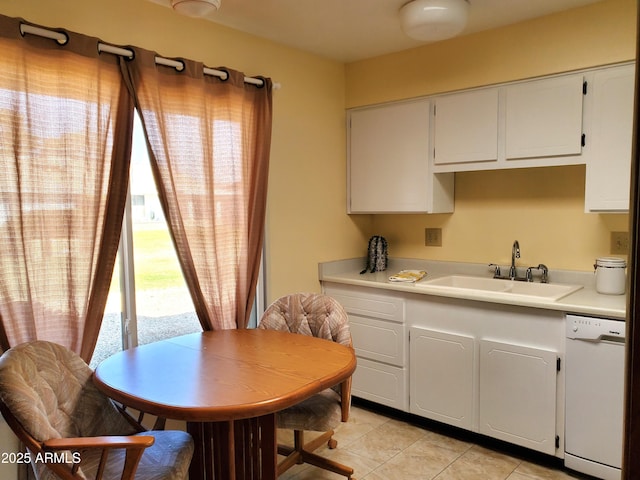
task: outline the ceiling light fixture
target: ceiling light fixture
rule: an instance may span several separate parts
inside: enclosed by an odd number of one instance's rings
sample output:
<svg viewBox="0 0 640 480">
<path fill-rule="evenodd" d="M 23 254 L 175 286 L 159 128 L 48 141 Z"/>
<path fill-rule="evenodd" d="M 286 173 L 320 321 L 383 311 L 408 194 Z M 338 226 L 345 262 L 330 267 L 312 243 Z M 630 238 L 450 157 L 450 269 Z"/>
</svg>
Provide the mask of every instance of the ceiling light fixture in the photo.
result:
<svg viewBox="0 0 640 480">
<path fill-rule="evenodd" d="M 177 12 L 184 15 L 192 17 L 203 17 L 215 12 L 219 9 L 222 0 L 171 0 L 171 7 Z"/>
<path fill-rule="evenodd" d="M 466 27 L 469 4 L 468 0 L 413 0 L 402 7 L 399 12 L 402 30 L 411 38 L 422 41 L 433 41 L 442 40 L 453 37 L 460 33 Z"/>
</svg>

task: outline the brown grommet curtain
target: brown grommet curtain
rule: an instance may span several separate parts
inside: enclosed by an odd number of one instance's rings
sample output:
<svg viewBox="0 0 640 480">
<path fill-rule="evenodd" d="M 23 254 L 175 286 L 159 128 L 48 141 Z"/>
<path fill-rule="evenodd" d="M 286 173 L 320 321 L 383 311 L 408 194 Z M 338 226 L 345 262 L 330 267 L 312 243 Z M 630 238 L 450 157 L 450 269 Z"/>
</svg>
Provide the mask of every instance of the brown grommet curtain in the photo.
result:
<svg viewBox="0 0 640 480">
<path fill-rule="evenodd" d="M 127 191 L 133 117 L 133 103 L 121 75 L 118 56 L 98 53 L 98 39 L 68 32 L 66 45 L 34 35 L 21 35 L 20 28 L 21 20 L 0 16 L 0 184 L 0 343 L 3 350 L 23 342 L 44 339 L 61 344 L 78 353 L 88 362 L 91 357 L 99 332 L 118 246 Z"/>
<path fill-rule="evenodd" d="M 143 123 L 156 184 L 178 257 L 203 330 L 242 328 L 247 326 L 255 294 L 263 243 L 272 113 L 272 82 L 265 78 L 263 87 L 247 84 L 242 73 L 225 68 L 229 78 L 225 80 L 203 73 L 202 63 L 181 59 L 182 70 L 155 64 L 156 53 L 135 48 L 135 61 L 121 60 L 122 68 Z"/>
</svg>

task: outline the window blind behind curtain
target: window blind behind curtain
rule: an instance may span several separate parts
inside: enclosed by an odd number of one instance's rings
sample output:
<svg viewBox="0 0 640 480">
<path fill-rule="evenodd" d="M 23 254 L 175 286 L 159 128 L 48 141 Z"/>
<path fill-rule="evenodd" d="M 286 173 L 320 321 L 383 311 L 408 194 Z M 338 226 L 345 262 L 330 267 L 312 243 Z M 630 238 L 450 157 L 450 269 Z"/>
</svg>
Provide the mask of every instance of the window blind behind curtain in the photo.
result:
<svg viewBox="0 0 640 480">
<path fill-rule="evenodd" d="M 272 103 L 272 81 L 264 78 L 261 86 L 246 82 L 242 73 L 227 69 L 227 79 L 204 74 L 202 64 L 184 59 L 182 71 L 156 64 L 156 53 L 135 48 L 135 61 L 121 61 L 127 76 L 127 83 L 136 100 L 148 143 L 152 167 L 161 202 L 192 299 L 203 330 L 245 328 L 248 323 L 255 294 L 263 241 L 271 131 Z"/>
<path fill-rule="evenodd" d="M 110 55 L 99 55 L 96 48 L 97 39 L 67 32 L 68 41 L 64 47 L 51 40 L 33 36 L 21 37 L 20 20 L 0 16 L 0 220 L 0 341 L 3 350 L 20 343 L 37 339 L 47 339 L 64 345 L 79 353 L 86 361 L 90 359 L 99 331 L 118 245 L 127 188 L 133 116 L 133 104 L 123 83 L 117 58 Z"/>
</svg>

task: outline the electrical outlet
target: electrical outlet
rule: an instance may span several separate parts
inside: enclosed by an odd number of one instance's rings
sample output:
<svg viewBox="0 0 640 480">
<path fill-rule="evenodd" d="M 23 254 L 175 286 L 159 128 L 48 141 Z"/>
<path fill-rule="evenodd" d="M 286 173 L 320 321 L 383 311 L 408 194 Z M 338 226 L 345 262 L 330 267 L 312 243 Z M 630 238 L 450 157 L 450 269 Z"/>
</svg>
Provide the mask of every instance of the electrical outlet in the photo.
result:
<svg viewBox="0 0 640 480">
<path fill-rule="evenodd" d="M 442 228 L 425 228 L 425 246 L 442 246 Z"/>
<path fill-rule="evenodd" d="M 611 232 L 610 243 L 610 254 L 618 254 L 625 255 L 629 253 L 629 236 L 628 232 Z"/>
</svg>

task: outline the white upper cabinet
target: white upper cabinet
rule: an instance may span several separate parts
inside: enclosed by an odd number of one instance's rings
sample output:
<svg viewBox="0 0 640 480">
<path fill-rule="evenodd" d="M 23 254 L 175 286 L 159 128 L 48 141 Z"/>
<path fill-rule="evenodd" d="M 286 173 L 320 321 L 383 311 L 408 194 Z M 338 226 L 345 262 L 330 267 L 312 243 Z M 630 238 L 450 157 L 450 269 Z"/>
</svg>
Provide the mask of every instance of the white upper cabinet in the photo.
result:
<svg viewBox="0 0 640 480">
<path fill-rule="evenodd" d="M 348 213 L 392 213 L 421 212 L 432 213 L 453 211 L 453 178 L 445 180 L 444 185 L 428 173 L 430 102 L 427 98 L 352 110 L 348 112 L 348 180 L 349 184 L 348 201 Z"/>
<path fill-rule="evenodd" d="M 635 66 L 631 64 L 596 71 L 588 87 L 588 95 L 592 96 L 593 106 L 590 140 L 587 145 L 590 149 L 586 173 L 585 207 L 587 211 L 628 211 L 629 205 L 631 157 L 632 151 L 632 138 Z"/>
<path fill-rule="evenodd" d="M 454 172 L 586 164 L 585 210 L 592 212 L 628 212 L 635 76 L 635 64 L 621 64 L 540 78 L 478 88 L 406 101 L 348 110 L 348 213 L 449 213 L 454 211 Z"/>
<path fill-rule="evenodd" d="M 557 157 L 572 155 L 580 155 L 582 150 L 583 92 L 584 79 L 582 73 L 524 82 L 505 86 L 505 156 L 507 160 L 528 158 Z"/>
<path fill-rule="evenodd" d="M 489 88 L 437 97 L 434 101 L 434 165 L 442 165 L 454 163 L 479 162 L 496 162 L 498 157 L 498 88 Z"/>
<path fill-rule="evenodd" d="M 582 164 L 586 162 L 583 152 L 584 74 L 568 74 L 453 93 L 434 97 L 434 116 L 433 127 L 434 149 L 431 166 L 434 173 L 476 170 L 488 170 Z"/>
</svg>

